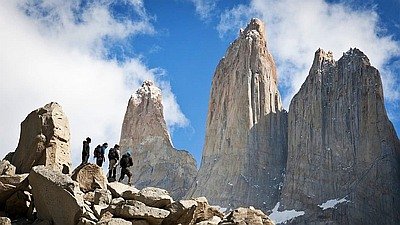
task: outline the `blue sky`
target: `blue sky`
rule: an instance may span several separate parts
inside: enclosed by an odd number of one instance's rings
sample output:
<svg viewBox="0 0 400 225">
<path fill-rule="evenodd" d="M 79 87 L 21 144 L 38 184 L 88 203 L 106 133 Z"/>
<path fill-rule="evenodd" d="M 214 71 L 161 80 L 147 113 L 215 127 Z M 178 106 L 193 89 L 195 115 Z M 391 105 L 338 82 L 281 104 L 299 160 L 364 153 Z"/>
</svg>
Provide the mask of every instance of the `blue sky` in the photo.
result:
<svg viewBox="0 0 400 225">
<path fill-rule="evenodd" d="M 1 85 L 0 113 L 2 126 L 1 155 L 14 150 L 18 142 L 19 124 L 29 112 L 51 101 L 59 101 L 70 120 L 74 161 L 79 161 L 80 142 L 87 136 L 91 136 L 95 143 L 118 142 L 122 120 L 129 97 L 144 79 L 154 79 L 163 90 L 166 119 L 172 133 L 173 142 L 176 148 L 189 150 L 200 164 L 205 134 L 205 127 L 211 82 L 215 68 L 228 46 L 236 37 L 240 27 L 244 27 L 250 18 L 259 16 L 267 25 L 268 46 L 277 62 L 281 93 L 286 108 L 307 75 L 315 50 L 320 47 L 326 50 L 332 50 L 336 60 L 351 47 L 358 47 L 367 54 L 373 65 L 380 69 L 385 85 L 386 106 L 398 133 L 400 130 L 399 106 L 400 102 L 400 0 L 376 1 L 337 1 L 309 0 L 305 1 L 285 0 L 220 1 L 200 0 L 172 0 L 168 1 L 152 0 L 132 0 L 70 1 L 54 0 L 32 1 L 19 0 L 5 3 L 0 8 L 0 46 L 2 50 L 0 62 Z"/>
</svg>

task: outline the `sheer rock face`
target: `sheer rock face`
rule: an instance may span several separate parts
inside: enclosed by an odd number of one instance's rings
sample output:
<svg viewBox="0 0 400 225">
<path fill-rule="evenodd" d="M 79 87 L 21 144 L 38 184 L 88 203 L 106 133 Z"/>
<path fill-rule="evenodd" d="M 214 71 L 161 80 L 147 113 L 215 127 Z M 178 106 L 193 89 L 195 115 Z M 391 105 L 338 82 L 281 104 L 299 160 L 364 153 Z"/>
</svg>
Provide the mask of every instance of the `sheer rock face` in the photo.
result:
<svg viewBox="0 0 400 225">
<path fill-rule="evenodd" d="M 129 150 L 132 155 L 134 165 L 130 168 L 133 174 L 133 184 L 140 189 L 148 186 L 159 187 L 168 190 L 174 198 L 180 198 L 184 196 L 192 183 L 197 172 L 195 159 L 186 151 L 177 150 L 173 147 L 167 129 L 163 114 L 163 110 L 161 90 L 154 85 L 152 81 L 145 81 L 135 94 L 130 98 L 124 120 L 122 128 L 120 143 L 122 155 Z"/>
<path fill-rule="evenodd" d="M 263 209 L 272 208 L 279 199 L 279 191 L 286 163 L 287 143 L 287 114 L 282 105 L 277 85 L 277 79 L 276 68 L 272 57 L 267 49 L 263 22 L 257 19 L 252 19 L 246 29 L 240 31 L 240 36 L 230 46 L 224 58 L 219 62 L 213 79 L 206 128 L 206 137 L 201 166 L 196 180 L 187 197 L 207 196 L 211 204 L 215 204 L 230 208 L 251 205 Z"/>
<path fill-rule="evenodd" d="M 30 113 L 21 124 L 21 131 L 18 146 L 12 157 L 12 164 L 16 166 L 16 173 L 29 173 L 32 167 L 38 165 L 44 165 L 51 168 L 69 174 L 71 166 L 70 143 L 70 133 L 68 120 L 61 107 L 58 103 L 52 102 Z"/>
<path fill-rule="evenodd" d="M 400 175 L 399 166 L 400 144 L 392 124 L 389 120 L 385 111 L 381 80 L 378 70 L 371 66 L 367 57 L 359 49 L 351 49 L 338 61 L 334 61 L 331 52 L 326 53 L 322 50 L 317 51 L 309 75 L 300 90 L 291 102 L 288 119 L 288 159 L 286 176 L 282 196 L 283 208 L 290 209 L 306 210 L 306 216 L 312 214 L 315 208 L 328 200 L 346 198 L 349 202 L 341 204 L 340 209 L 333 213 L 329 219 L 334 221 L 338 224 L 400 224 Z"/>
</svg>

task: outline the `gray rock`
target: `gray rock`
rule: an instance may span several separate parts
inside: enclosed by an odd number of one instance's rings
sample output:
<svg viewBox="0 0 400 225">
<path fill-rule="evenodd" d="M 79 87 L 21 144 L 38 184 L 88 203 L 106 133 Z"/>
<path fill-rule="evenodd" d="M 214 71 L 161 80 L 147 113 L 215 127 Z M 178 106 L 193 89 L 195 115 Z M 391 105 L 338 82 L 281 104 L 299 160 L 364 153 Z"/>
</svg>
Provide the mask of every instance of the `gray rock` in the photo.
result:
<svg viewBox="0 0 400 225">
<path fill-rule="evenodd" d="M 16 167 L 13 165 L 7 160 L 3 160 L 1 161 L 0 162 L 0 175 L 15 175 Z"/>
<path fill-rule="evenodd" d="M 124 195 L 126 197 L 131 198 L 134 194 L 139 192 L 139 190 L 134 187 L 118 182 L 111 182 L 107 184 L 107 187 L 109 191 L 110 191 L 113 197 L 114 198 L 118 198 L 123 196 Z"/>
<path fill-rule="evenodd" d="M 257 210 L 252 207 L 248 208 L 243 208 L 241 207 L 234 210 L 223 219 L 219 224 L 222 225 L 238 225 L 243 224 L 243 225 L 247 224 L 256 225 L 274 225 L 274 224 L 261 210 Z"/>
<path fill-rule="evenodd" d="M 28 177 L 30 185 L 32 186 L 32 192 L 35 206 L 37 211 L 38 219 L 52 221 L 56 224 L 71 225 L 77 224 L 79 219 L 82 215 L 84 206 L 83 193 L 80 191 L 78 183 L 74 181 L 68 176 L 63 174 L 59 170 L 54 171 L 47 167 L 41 166 L 35 166 L 32 170 Z"/>
<path fill-rule="evenodd" d="M 129 151 L 133 159 L 133 165 L 130 169 L 133 175 L 132 180 L 133 184 L 140 189 L 149 186 L 162 188 L 168 190 L 173 198 L 181 199 L 184 196 L 192 183 L 197 172 L 195 159 L 186 151 L 178 150 L 173 147 L 171 141 L 164 118 L 162 100 L 161 90 L 150 81 L 145 81 L 142 86 L 132 96 L 129 101 L 122 128 L 120 141 L 121 153 L 123 154 Z"/>
<path fill-rule="evenodd" d="M 70 145 L 70 139 L 69 122 L 60 105 L 56 103 L 52 102 L 30 113 L 21 124 L 21 131 L 18 146 L 12 158 L 12 164 L 16 166 L 16 173 L 29 173 L 32 167 L 38 165 L 44 165 L 56 170 L 61 171 L 66 174 L 70 173 L 71 164 Z"/>
<path fill-rule="evenodd" d="M 165 207 L 173 202 L 173 200 L 169 195 L 169 193 L 165 190 L 158 188 L 151 187 L 147 187 L 141 190 L 140 190 L 136 196 L 133 196 L 135 200 L 139 201 L 147 205 L 148 206 L 160 208 L 164 208 Z"/>
<path fill-rule="evenodd" d="M 224 57 L 217 66 L 212 83 L 207 119 L 205 145 L 203 151 L 201 166 L 196 181 L 186 197 L 192 197 L 207 196 L 211 204 L 227 208 L 233 208 L 252 205 L 265 210 L 272 208 L 278 201 L 286 162 L 287 144 L 287 114 L 282 106 L 281 99 L 277 85 L 278 80 L 274 61 L 266 46 L 265 27 L 259 19 L 252 19 L 245 30 L 241 31 L 240 35 L 229 47 Z"/>
<path fill-rule="evenodd" d="M 9 218 L 5 217 L 0 217 L 0 224 L 3 225 L 11 225 L 11 220 Z"/>
<path fill-rule="evenodd" d="M 73 180 L 78 182 L 81 190 L 86 193 L 87 192 L 93 191 L 96 189 L 107 189 L 107 182 L 108 184 L 107 178 L 102 169 L 102 168 L 95 164 L 88 163 L 86 164 L 82 164 L 80 165 L 73 171 L 71 176 Z"/>
<path fill-rule="evenodd" d="M 110 206 L 105 210 L 110 212 L 117 217 L 129 220 L 140 219 L 146 220 L 151 225 L 157 225 L 161 224 L 162 220 L 169 215 L 169 211 L 152 207 L 147 206 L 143 203 L 138 201 L 132 200 L 127 200 L 125 204 L 119 204 L 115 206 Z"/>
<path fill-rule="evenodd" d="M 76 225 L 96 225 L 96 222 L 90 220 L 84 217 L 80 218 L 78 224 Z"/>
<path fill-rule="evenodd" d="M 105 189 L 96 189 L 94 193 L 94 204 L 99 205 L 108 205 L 110 204 L 112 200 L 112 196 L 110 192 L 111 191 L 109 191 Z"/>
<path fill-rule="evenodd" d="M 288 159 L 286 177 L 283 190 L 281 203 L 283 209 L 294 209 L 301 210 L 306 212 L 303 222 L 298 224 L 325 224 L 327 220 L 334 224 L 400 224 L 400 143 L 392 124 L 389 120 L 385 109 L 381 79 L 378 70 L 371 66 L 367 57 L 359 49 L 351 49 L 336 62 L 333 58 L 332 53 L 319 49 L 315 54 L 313 65 L 305 82 L 290 104 L 289 117 L 289 128 Z M 307 215 L 320 215 L 317 211 L 318 207 L 329 200 L 344 199 L 348 200 L 329 215 L 324 215 L 326 219 L 319 222 Z"/>
<path fill-rule="evenodd" d="M 133 224 L 129 221 L 123 220 L 125 219 L 117 218 L 109 218 L 111 219 L 104 220 L 97 223 L 96 225 L 131 225 Z"/>
</svg>

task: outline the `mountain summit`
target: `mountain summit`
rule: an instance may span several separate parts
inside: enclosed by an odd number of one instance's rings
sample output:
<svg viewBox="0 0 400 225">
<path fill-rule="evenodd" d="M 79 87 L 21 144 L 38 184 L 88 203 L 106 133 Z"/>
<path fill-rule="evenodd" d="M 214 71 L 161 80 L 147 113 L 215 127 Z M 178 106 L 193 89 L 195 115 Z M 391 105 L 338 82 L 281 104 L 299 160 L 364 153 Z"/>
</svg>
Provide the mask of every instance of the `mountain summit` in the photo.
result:
<svg viewBox="0 0 400 225">
<path fill-rule="evenodd" d="M 258 19 L 252 19 L 246 28 L 240 31 L 240 35 L 229 47 L 224 58 L 219 62 L 213 78 L 206 127 L 206 136 L 201 165 L 196 181 L 187 197 L 207 196 L 211 203 L 230 208 L 238 206 L 253 206 L 264 209 L 272 208 L 279 199 L 279 192 L 283 179 L 283 174 L 286 162 L 287 130 L 287 114 L 282 105 L 280 96 L 277 86 L 277 77 L 275 63 L 267 48 L 264 24 Z"/>
<path fill-rule="evenodd" d="M 129 101 L 122 127 L 120 143 L 122 153 L 130 152 L 132 156 L 134 165 L 131 168 L 133 173 L 132 182 L 139 188 L 143 188 L 148 186 L 159 187 L 167 189 L 174 198 L 180 198 L 184 196 L 192 183 L 197 172 L 195 159 L 186 151 L 180 150 L 173 148 L 164 118 L 161 91 L 152 81 L 144 81 L 141 87 L 132 96 Z"/>
</svg>

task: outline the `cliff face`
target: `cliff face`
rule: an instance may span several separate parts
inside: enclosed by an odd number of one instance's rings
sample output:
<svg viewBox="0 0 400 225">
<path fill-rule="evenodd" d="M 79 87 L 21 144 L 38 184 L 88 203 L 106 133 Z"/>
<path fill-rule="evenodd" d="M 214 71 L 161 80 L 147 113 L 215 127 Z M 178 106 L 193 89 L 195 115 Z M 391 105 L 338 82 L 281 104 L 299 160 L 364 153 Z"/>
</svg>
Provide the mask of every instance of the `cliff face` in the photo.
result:
<svg viewBox="0 0 400 225">
<path fill-rule="evenodd" d="M 389 120 L 385 110 L 381 80 L 378 70 L 371 66 L 367 57 L 359 49 L 351 49 L 337 61 L 333 60 L 332 53 L 326 53 L 322 50 L 317 50 L 309 75 L 300 90 L 293 99 L 291 103 L 288 117 L 288 158 L 286 174 L 282 196 L 282 207 L 289 209 L 293 208 L 306 211 L 303 223 L 308 224 L 316 219 L 310 217 L 322 203 L 332 199 L 341 199 L 346 198 L 347 202 L 341 203 L 339 209 L 325 214 L 325 221 L 332 221 L 337 224 L 400 224 L 400 175 L 399 166 L 400 144 L 393 126 Z"/>
<path fill-rule="evenodd" d="M 145 81 L 135 94 L 130 98 L 122 127 L 120 143 L 122 155 L 130 150 L 134 164 L 131 168 L 133 175 L 133 182 L 139 189 L 148 186 L 160 187 L 168 190 L 174 198 L 180 198 L 184 196 L 192 183 L 197 172 L 195 159 L 187 152 L 173 148 L 164 118 L 162 100 L 161 90 L 154 85 L 152 81 Z"/>
<path fill-rule="evenodd" d="M 267 48 L 263 22 L 253 18 L 245 30 L 241 30 L 240 35 L 229 48 L 224 58 L 219 62 L 213 78 L 207 120 L 205 145 L 203 150 L 202 163 L 195 183 L 188 195 L 189 197 L 202 196 L 207 196 L 211 203 L 227 207 L 247 206 L 252 205 L 263 209 L 272 208 L 279 199 L 279 192 L 283 179 L 283 174 L 286 162 L 287 130 L 287 114 L 282 105 L 277 85 L 277 79 L 276 68 L 272 57 Z"/>
</svg>

